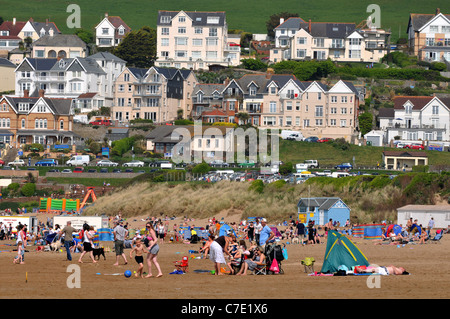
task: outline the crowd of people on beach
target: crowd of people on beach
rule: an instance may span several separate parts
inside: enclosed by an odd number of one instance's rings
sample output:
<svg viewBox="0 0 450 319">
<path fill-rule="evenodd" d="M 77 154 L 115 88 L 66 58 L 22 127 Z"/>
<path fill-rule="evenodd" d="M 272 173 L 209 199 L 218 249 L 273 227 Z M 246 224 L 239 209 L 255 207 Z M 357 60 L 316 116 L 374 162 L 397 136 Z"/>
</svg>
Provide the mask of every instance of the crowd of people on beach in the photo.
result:
<svg viewBox="0 0 450 319">
<path fill-rule="evenodd" d="M 209 259 L 214 265 L 213 273 L 217 275 L 229 274 L 244 275 L 266 265 L 265 246 L 283 240 L 287 243 L 306 245 L 323 244 L 329 230 L 337 230 L 344 231 L 352 229 L 349 219 L 341 228 L 339 223 L 331 219 L 324 225 L 317 225 L 311 220 L 305 223 L 293 219 L 277 224 L 283 228 L 280 233 L 276 233 L 273 228 L 268 226 L 266 218 L 257 218 L 227 223 L 224 219 L 220 220 L 211 217 L 205 225 L 200 225 L 193 219 L 186 217 L 178 221 L 176 217 L 149 217 L 140 221 L 145 222 L 144 228 L 132 228 L 129 222 L 120 213 L 109 218 L 109 222 L 114 238 L 115 266 L 119 265 L 121 258 L 126 265 L 129 259 L 134 259 L 137 265 L 135 277 L 148 278 L 153 277 L 153 269 L 157 269 L 155 277 L 161 277 L 163 273 L 158 261 L 158 254 L 162 245 L 170 243 L 199 244 L 199 248 L 196 252 L 200 254 L 200 258 Z M 73 228 L 70 222 L 65 225 L 53 225 L 52 220 L 49 216 L 46 223 L 39 222 L 37 234 L 28 231 L 26 225 L 19 225 L 16 231 L 0 222 L 0 239 L 16 240 L 17 252 L 13 262 L 21 264 L 25 263 L 25 252 L 27 247 L 33 245 L 39 247 L 50 244 L 47 239 L 49 235 L 54 234 L 58 240 L 62 239 L 60 249 L 65 248 L 68 262 L 72 260 L 72 253 L 80 252 L 78 262 L 83 264 L 86 254 L 93 263 L 99 262 L 95 257 L 96 248 L 94 241 L 96 230 L 91 226 L 84 224 L 82 230 Z M 383 240 L 394 242 L 409 240 L 424 243 L 429 239 L 434 228 L 434 221 L 432 217 L 425 228 L 415 220 L 410 219 L 401 232 L 396 234 L 392 231 L 385 235 L 385 229 L 383 229 Z M 229 226 L 225 233 L 219 232 L 224 223 Z M 201 237 L 197 235 L 199 229 L 206 231 Z M 186 230 L 190 232 L 189 240 L 185 234 Z M 125 248 L 130 248 L 129 254 L 125 253 Z M 148 269 L 148 273 L 143 272 L 146 265 Z"/>
</svg>

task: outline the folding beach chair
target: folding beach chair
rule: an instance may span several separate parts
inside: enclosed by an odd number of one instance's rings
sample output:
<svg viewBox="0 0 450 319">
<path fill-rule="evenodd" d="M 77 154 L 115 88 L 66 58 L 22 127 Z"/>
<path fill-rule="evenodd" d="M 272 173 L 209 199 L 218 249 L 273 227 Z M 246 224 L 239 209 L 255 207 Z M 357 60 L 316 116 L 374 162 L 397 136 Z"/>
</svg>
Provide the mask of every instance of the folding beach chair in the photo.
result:
<svg viewBox="0 0 450 319">
<path fill-rule="evenodd" d="M 189 258 L 186 256 L 185 256 L 179 261 L 175 261 L 174 264 L 175 268 L 180 271 L 183 271 L 184 273 L 188 272 L 188 267 L 189 269 L 188 262 Z"/>
<path fill-rule="evenodd" d="M 305 273 L 314 273 L 314 265 L 315 259 L 312 257 L 306 257 L 305 259 L 301 261 L 301 264 L 304 265 Z"/>
<path fill-rule="evenodd" d="M 257 275 L 267 275 L 267 265 L 265 264 L 263 265 L 259 265 L 254 268 L 254 274 Z"/>
</svg>

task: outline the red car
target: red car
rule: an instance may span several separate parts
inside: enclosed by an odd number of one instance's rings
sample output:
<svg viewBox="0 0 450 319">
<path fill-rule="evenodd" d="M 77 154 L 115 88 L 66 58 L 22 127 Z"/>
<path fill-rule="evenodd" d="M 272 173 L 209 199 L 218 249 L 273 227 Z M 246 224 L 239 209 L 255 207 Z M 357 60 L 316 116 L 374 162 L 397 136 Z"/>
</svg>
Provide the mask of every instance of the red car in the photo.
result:
<svg viewBox="0 0 450 319">
<path fill-rule="evenodd" d="M 76 167 L 75 169 L 74 167 L 73 173 L 82 173 L 84 172 L 84 168 L 82 167 Z"/>
<path fill-rule="evenodd" d="M 425 149 L 423 145 L 421 144 L 407 144 L 409 145 L 405 145 L 404 148 L 419 150 L 423 150 Z"/>
<path fill-rule="evenodd" d="M 317 141 L 319 143 L 329 142 L 333 140 L 332 138 L 322 138 Z"/>
<path fill-rule="evenodd" d="M 95 125 L 100 125 L 111 126 L 112 124 L 111 120 L 95 120 L 97 121 L 93 121 L 88 124 Z"/>
<path fill-rule="evenodd" d="M 5 162 L 4 161 L 0 159 L 0 166 L 6 165 L 5 164 Z"/>
</svg>

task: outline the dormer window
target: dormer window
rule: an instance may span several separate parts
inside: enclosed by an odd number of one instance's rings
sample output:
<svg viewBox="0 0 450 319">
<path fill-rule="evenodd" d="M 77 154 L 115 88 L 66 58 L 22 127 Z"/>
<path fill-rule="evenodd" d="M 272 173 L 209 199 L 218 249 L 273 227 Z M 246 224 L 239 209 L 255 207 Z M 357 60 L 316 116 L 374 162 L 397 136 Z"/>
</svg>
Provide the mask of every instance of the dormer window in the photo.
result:
<svg viewBox="0 0 450 319">
<path fill-rule="evenodd" d="M 198 103 L 202 103 L 203 101 L 203 94 L 202 92 L 198 92 L 197 97 L 197 101 Z"/>
<path fill-rule="evenodd" d="M 29 111 L 29 107 L 30 107 L 29 103 L 19 103 L 19 112 L 25 112 Z"/>
<path fill-rule="evenodd" d="M 408 104 L 406 105 L 405 106 L 405 114 L 411 114 L 412 112 L 412 106 Z"/>
<path fill-rule="evenodd" d="M 66 65 L 66 63 L 62 58 L 59 62 L 59 68 L 64 68 Z"/>
<path fill-rule="evenodd" d="M 171 19 L 171 17 L 169 16 L 161 16 L 161 18 L 160 22 L 163 23 L 170 23 Z"/>
<path fill-rule="evenodd" d="M 252 96 L 256 95 L 257 90 L 255 86 L 251 86 L 249 90 L 249 95 L 253 95 Z"/>
</svg>

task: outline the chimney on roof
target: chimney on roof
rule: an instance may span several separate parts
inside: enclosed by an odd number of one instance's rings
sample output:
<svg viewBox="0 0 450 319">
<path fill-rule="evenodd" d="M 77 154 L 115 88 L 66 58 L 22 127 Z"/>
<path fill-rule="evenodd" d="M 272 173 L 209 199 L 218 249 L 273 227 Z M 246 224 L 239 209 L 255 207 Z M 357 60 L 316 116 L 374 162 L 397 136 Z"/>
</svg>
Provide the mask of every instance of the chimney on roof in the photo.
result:
<svg viewBox="0 0 450 319">
<path fill-rule="evenodd" d="M 284 18 L 280 17 L 280 25 L 284 23 Z"/>
<path fill-rule="evenodd" d="M 25 89 L 23 92 L 23 96 L 24 98 L 28 98 L 29 96 L 29 90 Z"/>
<path fill-rule="evenodd" d="M 47 17 L 46 21 L 46 25 L 47 27 L 49 23 L 49 19 Z"/>
<path fill-rule="evenodd" d="M 13 25 L 16 25 L 16 18 L 14 16 L 13 21 Z"/>
<path fill-rule="evenodd" d="M 105 18 L 108 18 L 108 13 L 105 13 Z"/>
<path fill-rule="evenodd" d="M 309 30 L 310 33 L 311 31 L 311 19 L 309 19 L 308 29 L 309 27 L 308 31 Z"/>
<path fill-rule="evenodd" d="M 230 82 L 230 81 L 229 77 L 227 77 L 224 82 L 225 86 L 227 86 Z"/>
<path fill-rule="evenodd" d="M 274 69 L 272 68 L 267 68 L 266 75 L 266 79 L 270 79 L 271 77 L 274 73 Z"/>
<path fill-rule="evenodd" d="M 43 98 L 45 94 L 45 90 L 41 89 L 39 91 L 39 97 Z"/>
<path fill-rule="evenodd" d="M 54 32 L 53 28 L 50 28 L 48 32 L 49 32 L 49 36 L 53 37 L 54 33 Z"/>
<path fill-rule="evenodd" d="M 436 8 L 436 15 L 440 14 L 440 8 Z"/>
</svg>

